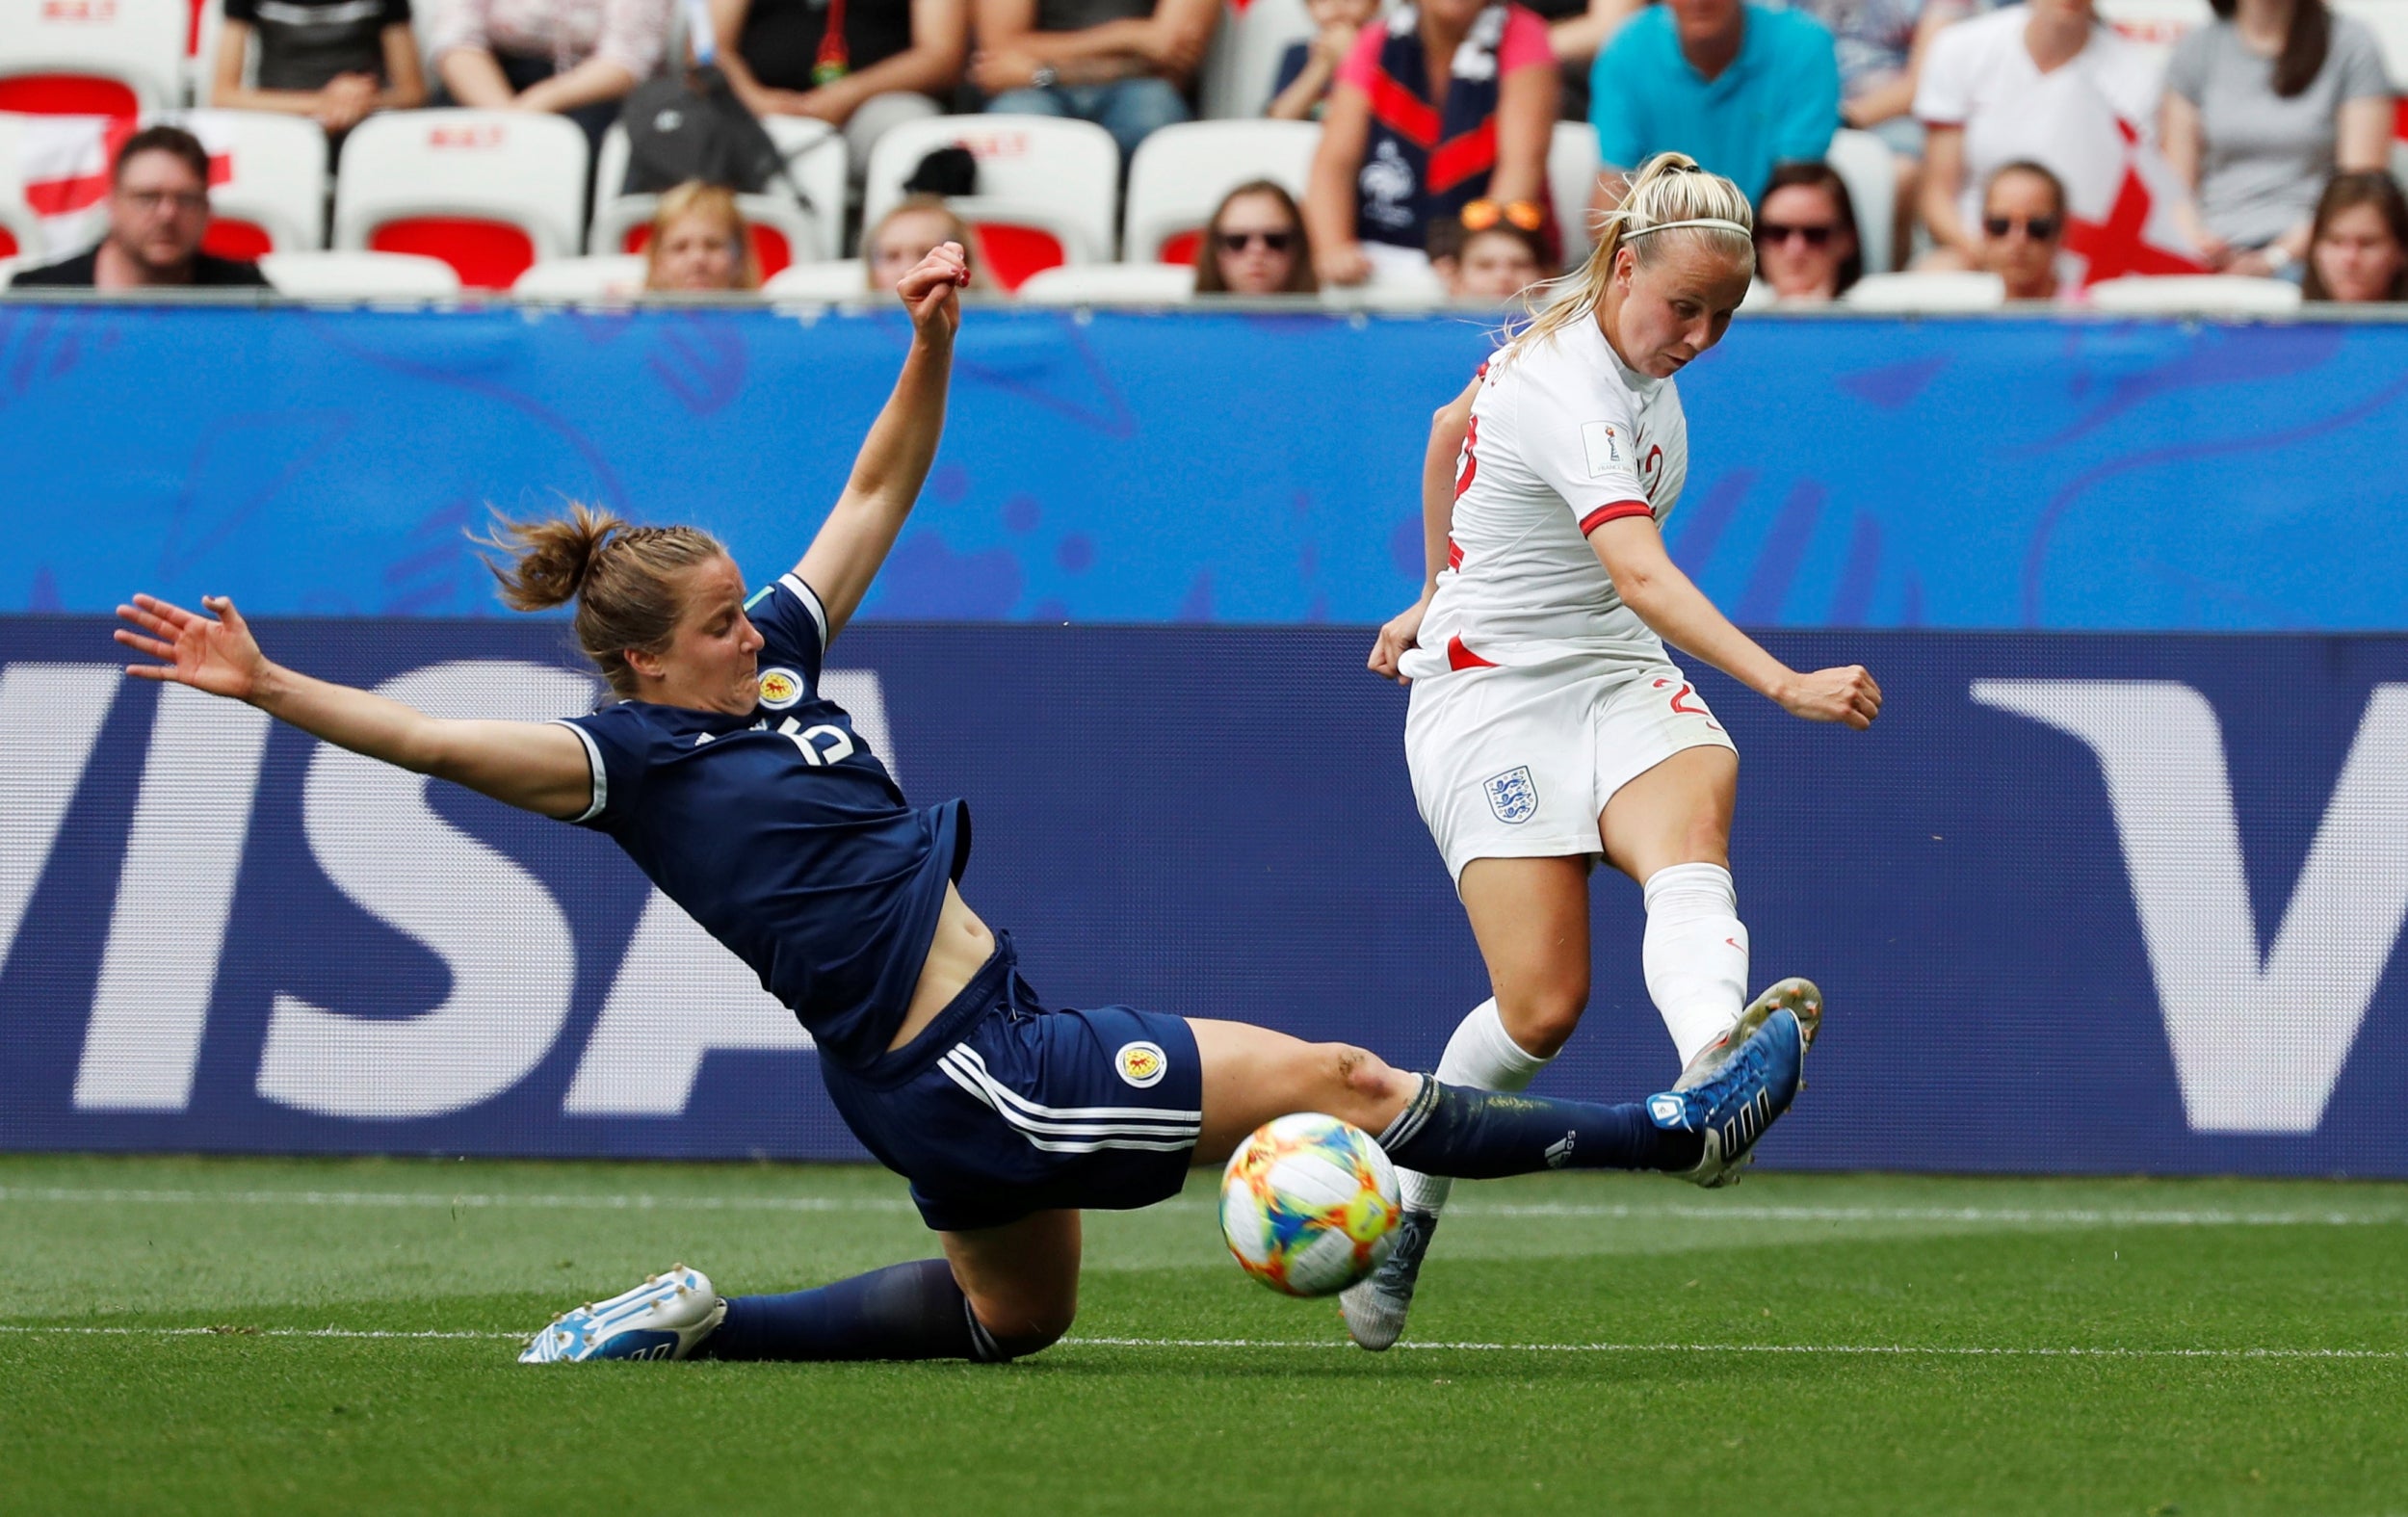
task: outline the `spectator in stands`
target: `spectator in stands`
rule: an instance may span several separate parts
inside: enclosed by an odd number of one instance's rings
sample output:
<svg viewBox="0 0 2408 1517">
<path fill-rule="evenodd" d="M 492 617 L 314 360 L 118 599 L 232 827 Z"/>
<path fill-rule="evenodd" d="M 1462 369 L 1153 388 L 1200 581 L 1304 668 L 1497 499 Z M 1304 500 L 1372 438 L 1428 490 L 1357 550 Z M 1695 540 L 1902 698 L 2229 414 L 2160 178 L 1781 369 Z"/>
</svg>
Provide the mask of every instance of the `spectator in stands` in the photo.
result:
<svg viewBox="0 0 2408 1517">
<path fill-rule="evenodd" d="M 644 289 L 649 292 L 751 291 L 760 288 L 759 266 L 748 228 L 732 191 L 694 179 L 678 185 L 659 196 L 645 250 Z"/>
<path fill-rule="evenodd" d="M 1752 197 L 1760 195 L 1777 163 L 1822 158 L 1840 117 L 1840 78 L 1832 34 L 1803 11 L 1769 8 L 1741 0 L 1665 0 L 1627 23 L 1599 56 L 1592 74 L 1590 114 L 1606 170 L 1596 200 L 1602 210 L 1618 201 L 1622 175 L 1658 152 L 1674 149 L 1695 158 L 1705 170 L 1730 178 Z"/>
<path fill-rule="evenodd" d="M 1863 258 L 1851 196 L 1838 173 L 1823 163 L 1791 163 L 1775 170 L 1761 200 L 1756 219 L 1755 233 L 1759 277 L 1786 303 L 1826 303 L 1845 293 L 1863 275 Z"/>
<path fill-rule="evenodd" d="M 971 289 L 982 290 L 992 288 L 982 267 L 982 257 L 975 230 L 954 214 L 942 197 L 927 194 L 907 195 L 864 234 L 860 244 L 869 292 L 882 295 L 890 293 L 902 277 L 946 241 L 960 244 L 971 272 Z"/>
<path fill-rule="evenodd" d="M 1545 170 L 1559 86 L 1544 25 L 1532 12 L 1501 0 L 1423 0 L 1396 11 L 1384 24 L 1367 26 L 1339 73 L 1311 171 L 1304 212 L 1322 284 L 1356 286 L 1374 278 L 1375 263 L 1411 276 L 1426 277 L 1428 230 L 1434 221 L 1454 219 L 1466 203 L 1482 198 L 1500 201 L 1507 215 L 1535 230 L 1545 222 Z"/>
<path fill-rule="evenodd" d="M 2119 161 L 2127 150 L 2115 122 L 2145 123 L 2155 118 L 2161 72 L 2147 51 L 2099 23 L 2090 0 L 2032 0 L 1950 26 L 1933 41 L 1917 88 L 1915 109 L 1927 133 L 1920 205 L 1935 247 L 1918 267 L 1952 270 L 1981 266 L 1984 246 L 1978 225 L 1984 189 L 2002 167 L 2017 161 L 2043 165 L 2060 179 L 2099 160 Z"/>
<path fill-rule="evenodd" d="M 133 133 L 120 147 L 113 164 L 108 230 L 98 248 L 73 258 L 15 274 L 13 287 L 81 287 L 106 290 L 167 287 L 265 287 L 269 283 L 254 262 L 222 259 L 198 251 L 209 222 L 208 156 L 199 142 L 183 128 L 157 124 Z"/>
<path fill-rule="evenodd" d="M 2333 15 L 2322 0 L 2212 0 L 2216 20 L 2187 33 L 2176 46 L 2167 72 L 2160 131 L 2167 159 L 2198 202 L 2185 208 L 2193 236 L 2211 268 L 2258 277 L 2290 273 L 2307 251 L 2317 189 L 2338 172 L 2384 169 L 2393 132 L 2393 100 L 2376 37 L 2364 22 Z"/>
<path fill-rule="evenodd" d="M 619 100 L 661 66 L 674 0 L 436 0 L 431 24 L 432 59 L 446 97 L 437 102 L 488 109 L 512 109 L 562 114 L 578 123 L 596 146 L 617 114 Z"/>
<path fill-rule="evenodd" d="M 376 110 L 411 109 L 425 104 L 427 90 L 407 0 L 222 0 L 223 19 L 208 103 L 218 108 L 277 112 L 314 118 L 330 136 L 339 137 Z M 257 47 L 255 69 L 250 66 L 253 42 Z"/>
<path fill-rule="evenodd" d="M 1195 290 L 1198 295 L 1266 296 L 1317 293 L 1318 287 L 1300 211 L 1287 191 L 1275 182 L 1258 179 L 1233 189 L 1218 205 L 1206 228 L 1196 257 Z"/>
<path fill-rule="evenodd" d="M 715 36 L 725 39 L 719 61 L 736 93 L 756 116 L 783 115 L 817 118 L 844 131 L 855 176 L 860 173 L 877 138 L 901 122 L 935 116 L 962 80 L 969 50 L 969 0 L 710 0 Z"/>
<path fill-rule="evenodd" d="M 1451 301 L 1493 306 L 1506 303 L 1550 275 L 1548 255 L 1540 235 L 1502 219 L 1494 202 L 1480 201 L 1469 205 L 1461 219 L 1432 226 L 1430 248 L 1431 263 Z"/>
<path fill-rule="evenodd" d="M 1631 17 L 1642 11 L 1650 0 L 1523 0 L 1548 25 L 1549 44 L 1557 62 L 1560 81 L 1559 117 L 1563 121 L 1586 122 L 1589 116 L 1591 68 L 1600 50 Z"/>
<path fill-rule="evenodd" d="M 1266 116 L 1283 119 L 1321 119 L 1331 85 L 1364 27 L 1377 15 L 1380 0 L 1306 0 L 1306 10 L 1316 29 L 1314 38 L 1289 45 L 1281 58 Z"/>
<path fill-rule="evenodd" d="M 2390 174 L 2378 170 L 2338 174 L 2326 187 L 2316 207 L 2302 291 L 2306 301 L 2358 303 L 2408 301 L 2408 200 Z"/>
<path fill-rule="evenodd" d="M 2020 160 L 2002 166 L 1992 173 L 1984 191 L 1979 227 L 1981 234 L 1977 268 L 2001 276 L 2008 301 L 2054 301 L 2060 293 L 2056 264 L 2064 231 L 2067 201 L 2062 182 L 2046 166 Z"/>
<path fill-rule="evenodd" d="M 978 49 L 970 64 L 971 81 L 989 96 L 987 111 L 1076 118 L 1105 126 L 1119 144 L 1124 168 L 1145 137 L 1164 126 L 1191 118 L 1184 92 L 1202 62 L 1219 13 L 1220 0 L 976 0 Z"/>
</svg>

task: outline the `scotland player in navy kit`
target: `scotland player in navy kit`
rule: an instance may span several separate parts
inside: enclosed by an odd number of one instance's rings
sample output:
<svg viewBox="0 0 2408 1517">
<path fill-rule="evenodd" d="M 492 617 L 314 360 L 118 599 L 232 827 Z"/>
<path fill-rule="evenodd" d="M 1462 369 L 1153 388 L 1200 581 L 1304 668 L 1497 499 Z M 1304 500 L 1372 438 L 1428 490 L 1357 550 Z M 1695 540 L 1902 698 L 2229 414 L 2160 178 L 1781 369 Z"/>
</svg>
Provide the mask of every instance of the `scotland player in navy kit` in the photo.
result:
<svg viewBox="0 0 2408 1517">
<path fill-rule="evenodd" d="M 610 835 L 660 888 L 754 970 L 816 1038 L 824 1079 L 847 1123 L 877 1157 L 903 1176 L 945 1254 L 789 1295 L 722 1297 L 700 1272 L 680 1266 L 615 1297 L 563 1314 L 520 1355 L 529 1362 L 620 1358 L 1010 1360 L 1060 1339 L 1075 1314 L 1083 1208 L 1140 1208 L 1177 1192 L 1191 1164 L 1217 1163 L 1263 1121 L 1296 1111 L 1325 1112 L 1375 1133 L 1399 1164 L 1473 1178 L 1569 1166 L 1660 1169 L 1710 1184 L 1743 1158 L 1797 1090 L 1804 1045 L 1795 1016 L 1774 1016 L 1710 1084 L 1619 1107 L 1472 1091 L 1393 1069 L 1361 1048 L 1306 1042 L 1255 1026 L 1139 1011 L 1048 1009 L 1019 975 L 1008 937 L 989 931 L 956 889 L 971 849 L 962 802 L 913 809 L 841 710 L 819 693 L 822 663 L 899 534 L 936 451 L 966 263 L 949 243 L 898 284 L 916 332 L 896 389 L 862 448 L 847 488 L 796 569 L 749 599 L 725 550 L 697 529 L 638 527 L 577 508 L 567 518 L 505 528 L 504 599 L 520 610 L 575 602 L 575 632 L 620 701 L 593 715 L 559 722 L 450 720 L 283 668 L 265 658 L 230 600 L 209 596 L 201 614 L 138 595 L 117 638 L 154 660 L 128 672 L 247 701 L 329 743 Z"/>
</svg>

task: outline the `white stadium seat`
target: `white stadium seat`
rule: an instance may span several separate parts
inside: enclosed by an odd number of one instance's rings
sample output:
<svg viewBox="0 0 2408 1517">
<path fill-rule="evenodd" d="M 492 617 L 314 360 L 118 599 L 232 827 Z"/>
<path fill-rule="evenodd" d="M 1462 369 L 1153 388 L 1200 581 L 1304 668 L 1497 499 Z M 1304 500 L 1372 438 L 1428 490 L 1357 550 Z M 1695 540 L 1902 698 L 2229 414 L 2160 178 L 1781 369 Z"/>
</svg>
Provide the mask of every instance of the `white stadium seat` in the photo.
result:
<svg viewBox="0 0 2408 1517">
<path fill-rule="evenodd" d="M 308 299 L 441 299 L 458 295 L 462 283 L 454 269 L 442 260 L 420 255 L 368 251 L 338 251 L 270 252 L 259 260 L 263 274 L 280 294 Z"/>
<path fill-rule="evenodd" d="M 516 297 L 542 300 L 572 301 L 629 298 L 642 293 L 646 261 L 641 254 L 608 254 L 540 261 L 532 266 L 513 282 L 510 292 Z"/>
<path fill-rule="evenodd" d="M 2092 307 L 2103 311 L 2173 314 L 2280 314 L 2297 311 L 2302 300 L 2300 287 L 2286 280 L 2220 275 L 2182 275 L 2174 276 L 2128 276 L 2104 280 L 2090 287 L 2087 293 Z"/>
<path fill-rule="evenodd" d="M 1867 275 L 1843 297 L 1844 303 L 1861 310 L 1902 313 L 1939 313 L 1991 310 L 2004 305 L 2003 281 L 1996 275 L 1975 272 L 1936 272 Z"/>
<path fill-rule="evenodd" d="M 1041 271 L 1029 277 L 1015 294 L 1024 302 L 1046 305 L 1162 305 L 1187 303 L 1194 295 L 1194 273 L 1191 267 L 1167 263 L 1126 263 L 1066 266 Z"/>
<path fill-rule="evenodd" d="M 1835 131 L 1825 161 L 1846 185 L 1856 220 L 1865 274 L 1885 274 L 1893 269 L 1892 248 L 1898 180 L 1896 159 L 1888 144 L 1872 133 L 1849 129 Z"/>
<path fill-rule="evenodd" d="M 164 118 L 186 126 L 227 162 L 229 177 L 211 188 L 212 224 L 204 248 L 222 256 L 254 258 L 267 251 L 316 250 L 326 243 L 326 190 L 329 160 L 328 144 L 323 128 L 309 118 L 274 113 L 209 110 L 171 114 Z"/>
<path fill-rule="evenodd" d="M 45 248 L 42 229 L 38 217 L 25 199 L 22 172 L 22 150 L 19 144 L 20 126 L 15 118 L 0 114 L 0 257 L 16 257 L 26 267 L 38 265 Z"/>
<path fill-rule="evenodd" d="M 1261 179 L 1278 183 L 1300 201 L 1321 133 L 1317 123 L 1269 120 L 1210 120 L 1166 126 L 1147 137 L 1134 157 L 1129 179 L 1124 258 L 1132 263 L 1156 261 L 1193 264 L 1198 234 L 1224 196 L 1237 186 Z"/>
<path fill-rule="evenodd" d="M 1281 57 L 1289 45 L 1311 39 L 1317 31 L 1302 0 L 1250 0 L 1242 8 L 1223 0 L 1219 24 L 1201 69 L 1199 95 L 1202 116 L 1208 119 L 1241 119 L 1261 117 L 1269 100 Z"/>
<path fill-rule="evenodd" d="M 807 206 L 785 185 L 773 182 L 765 193 L 739 196 L 739 207 L 754 228 L 755 251 L 766 278 L 794 263 L 823 260 L 839 253 L 847 185 L 847 159 L 843 138 L 824 121 L 770 116 L 762 123 L 787 158 L 789 177 L 808 200 Z M 596 159 L 594 208 L 587 248 L 593 255 L 641 250 L 657 196 L 623 193 L 630 145 L 623 125 L 615 122 L 604 135 Z"/>
<path fill-rule="evenodd" d="M 857 258 L 794 265 L 764 283 L 763 294 L 781 300 L 824 302 L 864 301 L 871 299 L 865 262 Z"/>
<path fill-rule="evenodd" d="M 223 25 L 223 0 L 187 0 L 193 16 L 188 28 L 184 73 L 188 100 L 196 107 L 207 106 Z M 257 51 L 255 37 L 243 71 L 246 82 L 252 82 L 255 71 Z"/>
<path fill-rule="evenodd" d="M 1588 207 L 1601 168 L 1595 129 L 1586 122 L 1559 122 L 1554 126 L 1547 162 L 1548 190 L 1561 232 L 1564 268 L 1575 268 L 1584 261 L 1594 242 Z"/>
<path fill-rule="evenodd" d="M 185 0 L 0 0 L 0 111 L 46 115 L 132 116 L 183 104 L 185 41 L 191 20 Z"/>
<path fill-rule="evenodd" d="M 429 110 L 379 114 L 356 127 L 345 144 L 336 196 L 334 244 L 337 248 L 419 253 L 443 258 L 470 288 L 507 289 L 524 269 L 542 258 L 572 256 L 580 250 L 588 149 L 585 132 L 562 116 L 506 111 Z"/>
<path fill-rule="evenodd" d="M 964 145 L 978 162 L 978 194 L 950 200 L 955 214 L 979 228 L 988 270 L 1008 290 L 1040 268 L 1112 260 L 1118 222 L 1119 155 L 1115 142 L 1103 128 L 1082 120 L 1047 117 L 987 114 L 932 118 L 898 124 L 883 136 L 872 153 L 865 183 L 864 227 L 873 227 L 903 196 L 903 185 L 928 153 L 949 145 Z"/>
</svg>

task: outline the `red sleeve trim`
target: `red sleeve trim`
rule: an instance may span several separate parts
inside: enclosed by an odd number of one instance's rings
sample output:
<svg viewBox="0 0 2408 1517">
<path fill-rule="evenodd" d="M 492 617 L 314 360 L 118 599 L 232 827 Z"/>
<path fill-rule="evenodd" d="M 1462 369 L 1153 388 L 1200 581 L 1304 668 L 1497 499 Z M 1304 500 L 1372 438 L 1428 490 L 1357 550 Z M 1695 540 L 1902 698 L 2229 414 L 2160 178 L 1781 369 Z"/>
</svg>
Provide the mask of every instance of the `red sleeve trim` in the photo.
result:
<svg viewBox="0 0 2408 1517">
<path fill-rule="evenodd" d="M 1638 500 L 1624 500 L 1597 507 L 1580 519 L 1579 526 L 1584 537 L 1605 522 L 1634 516 L 1654 516 L 1653 509 L 1646 502 Z"/>
</svg>

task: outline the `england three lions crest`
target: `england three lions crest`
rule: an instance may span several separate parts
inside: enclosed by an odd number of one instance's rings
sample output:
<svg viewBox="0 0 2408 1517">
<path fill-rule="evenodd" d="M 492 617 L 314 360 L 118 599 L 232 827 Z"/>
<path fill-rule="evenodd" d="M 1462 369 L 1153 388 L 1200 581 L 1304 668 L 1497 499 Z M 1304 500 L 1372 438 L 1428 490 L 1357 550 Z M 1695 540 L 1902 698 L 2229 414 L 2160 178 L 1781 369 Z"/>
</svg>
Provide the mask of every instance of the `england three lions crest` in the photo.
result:
<svg viewBox="0 0 2408 1517">
<path fill-rule="evenodd" d="M 1534 782 L 1529 768 L 1524 765 L 1485 780 L 1483 788 L 1493 813 L 1503 824 L 1515 824 L 1525 822 L 1536 813 L 1538 801 Z"/>
</svg>

